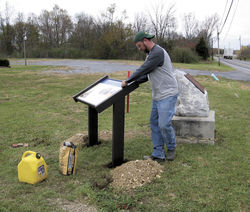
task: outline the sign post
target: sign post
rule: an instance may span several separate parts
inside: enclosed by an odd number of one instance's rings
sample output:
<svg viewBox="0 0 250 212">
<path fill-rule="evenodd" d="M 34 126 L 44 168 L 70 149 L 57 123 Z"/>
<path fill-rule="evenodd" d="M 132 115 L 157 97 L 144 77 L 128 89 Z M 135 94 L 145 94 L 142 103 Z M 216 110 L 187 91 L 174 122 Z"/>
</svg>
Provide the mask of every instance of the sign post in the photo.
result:
<svg viewBox="0 0 250 212">
<path fill-rule="evenodd" d="M 127 113 L 129 113 L 129 93 L 127 96 Z M 128 71 L 128 79 L 130 76 L 130 71 Z"/>
<path fill-rule="evenodd" d="M 121 87 L 121 80 L 109 79 L 107 75 L 94 83 L 80 92 L 73 96 L 74 102 L 81 102 L 88 105 L 88 126 L 89 142 L 89 146 L 92 146 L 98 144 L 98 113 L 100 113 L 112 105 L 113 105 L 113 123 L 112 146 L 112 167 L 122 164 L 124 161 L 124 128 L 125 106 L 125 96 L 140 86 L 137 82 L 133 82 L 124 88 Z"/>
<path fill-rule="evenodd" d="M 98 144 L 98 114 L 95 108 L 93 108 L 89 106 L 88 109 L 88 132 L 89 142 L 89 146 L 92 146 Z"/>
<path fill-rule="evenodd" d="M 112 144 L 112 162 L 113 166 L 119 165 L 123 163 L 124 159 L 124 119 L 125 113 L 124 115 L 125 103 L 125 97 L 122 97 L 120 101 L 116 102 L 113 106 L 113 125 Z"/>
</svg>

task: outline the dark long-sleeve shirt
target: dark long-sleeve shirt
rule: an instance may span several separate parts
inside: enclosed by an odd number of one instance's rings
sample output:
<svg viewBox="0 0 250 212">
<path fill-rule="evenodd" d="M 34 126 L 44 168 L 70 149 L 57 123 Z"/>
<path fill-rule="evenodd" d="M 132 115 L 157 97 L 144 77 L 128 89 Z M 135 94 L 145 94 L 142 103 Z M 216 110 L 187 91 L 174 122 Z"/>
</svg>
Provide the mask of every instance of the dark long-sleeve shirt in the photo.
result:
<svg viewBox="0 0 250 212">
<path fill-rule="evenodd" d="M 137 81 L 140 83 L 144 82 L 148 80 L 150 81 L 152 88 L 152 98 L 155 100 L 160 100 L 169 96 L 177 95 L 178 91 L 178 86 L 173 70 L 171 61 L 169 56 L 167 52 L 162 48 L 158 45 L 154 45 L 154 46 L 151 50 L 147 56 L 145 61 L 144 64 L 139 67 L 125 82 L 129 83 L 133 81 Z"/>
<path fill-rule="evenodd" d="M 159 45 L 154 45 L 150 52 L 147 56 L 146 61 L 125 81 L 128 83 L 129 83 L 133 81 L 137 81 L 140 83 L 142 83 L 148 81 L 148 77 L 147 75 L 159 66 L 162 66 L 164 62 L 164 53 L 163 49 L 156 47 Z"/>
</svg>

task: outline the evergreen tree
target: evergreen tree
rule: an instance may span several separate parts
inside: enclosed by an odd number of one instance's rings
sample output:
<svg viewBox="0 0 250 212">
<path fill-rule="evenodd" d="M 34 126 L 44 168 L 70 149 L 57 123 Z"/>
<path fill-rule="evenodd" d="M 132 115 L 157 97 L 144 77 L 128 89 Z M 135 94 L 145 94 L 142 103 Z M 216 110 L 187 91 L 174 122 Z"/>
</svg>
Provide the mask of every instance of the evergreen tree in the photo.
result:
<svg viewBox="0 0 250 212">
<path fill-rule="evenodd" d="M 197 54 L 205 60 L 208 60 L 206 59 L 210 56 L 209 55 L 208 47 L 203 37 L 201 37 L 195 48 L 197 53 L 199 53 Z"/>
</svg>

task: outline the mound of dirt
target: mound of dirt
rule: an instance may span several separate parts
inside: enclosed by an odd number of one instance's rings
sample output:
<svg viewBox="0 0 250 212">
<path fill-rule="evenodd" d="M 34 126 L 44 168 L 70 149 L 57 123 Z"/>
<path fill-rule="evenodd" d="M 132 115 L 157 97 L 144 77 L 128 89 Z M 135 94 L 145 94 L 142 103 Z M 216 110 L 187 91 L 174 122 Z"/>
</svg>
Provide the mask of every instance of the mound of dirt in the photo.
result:
<svg viewBox="0 0 250 212">
<path fill-rule="evenodd" d="M 79 133 L 77 134 L 76 134 L 73 136 L 65 140 L 61 143 L 61 146 L 63 146 L 64 142 L 71 142 L 75 145 L 80 146 L 78 147 L 83 147 L 87 145 L 88 141 L 88 135 L 83 134 Z"/>
<path fill-rule="evenodd" d="M 160 164 L 155 161 L 149 159 L 147 160 L 141 160 L 131 161 L 121 165 L 121 166 L 117 167 L 111 171 L 111 173 L 113 180 L 111 184 L 112 187 L 123 190 L 128 191 L 142 186 L 147 183 L 151 182 L 154 178 L 160 178 L 161 173 L 163 172 L 163 168 Z"/>
</svg>

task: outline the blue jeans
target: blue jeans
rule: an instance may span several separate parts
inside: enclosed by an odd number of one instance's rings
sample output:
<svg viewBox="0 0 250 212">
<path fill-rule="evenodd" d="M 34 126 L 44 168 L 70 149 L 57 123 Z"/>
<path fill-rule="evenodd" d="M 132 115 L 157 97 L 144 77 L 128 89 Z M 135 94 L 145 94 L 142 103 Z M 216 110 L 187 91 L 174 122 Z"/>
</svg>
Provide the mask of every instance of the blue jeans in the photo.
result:
<svg viewBox="0 0 250 212">
<path fill-rule="evenodd" d="M 152 156 L 164 159 L 165 155 L 164 144 L 168 145 L 167 146 L 168 150 L 174 150 L 176 147 L 176 142 L 175 133 L 171 123 L 172 118 L 175 112 L 175 107 L 178 95 L 177 93 L 177 95 L 168 97 L 164 99 L 157 101 L 153 100 L 152 105 L 151 117 L 150 118 L 151 133 L 153 145 L 153 151 Z"/>
</svg>

